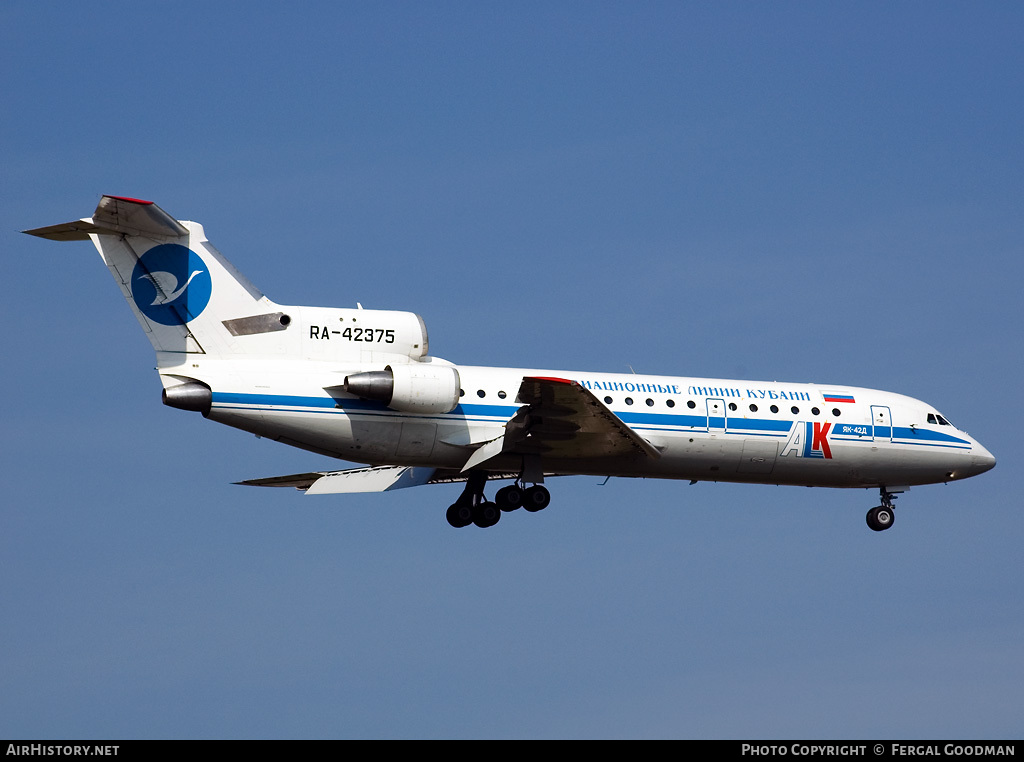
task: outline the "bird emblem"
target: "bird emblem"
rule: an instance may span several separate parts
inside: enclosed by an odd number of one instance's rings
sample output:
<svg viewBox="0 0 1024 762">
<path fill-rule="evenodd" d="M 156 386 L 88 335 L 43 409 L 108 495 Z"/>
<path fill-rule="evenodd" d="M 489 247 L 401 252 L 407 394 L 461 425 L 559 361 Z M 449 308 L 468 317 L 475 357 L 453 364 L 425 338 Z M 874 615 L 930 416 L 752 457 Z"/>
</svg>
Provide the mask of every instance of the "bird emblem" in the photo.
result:
<svg viewBox="0 0 1024 762">
<path fill-rule="evenodd" d="M 204 271 L 194 270 L 183 285 L 179 287 L 177 277 L 170 272 L 162 271 L 153 272 L 140 276 L 139 280 L 147 280 L 154 286 L 156 293 L 150 306 L 165 305 L 174 302 L 186 289 L 192 280 Z"/>
</svg>

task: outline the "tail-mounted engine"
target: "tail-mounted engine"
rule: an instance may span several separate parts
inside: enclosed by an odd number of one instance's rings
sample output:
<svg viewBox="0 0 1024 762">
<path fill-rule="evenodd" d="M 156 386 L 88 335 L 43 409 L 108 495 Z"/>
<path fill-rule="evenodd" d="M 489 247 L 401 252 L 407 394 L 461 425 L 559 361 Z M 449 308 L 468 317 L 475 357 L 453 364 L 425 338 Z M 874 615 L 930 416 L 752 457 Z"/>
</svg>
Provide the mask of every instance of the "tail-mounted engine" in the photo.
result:
<svg viewBox="0 0 1024 762">
<path fill-rule="evenodd" d="M 185 383 L 167 387 L 162 391 L 162 400 L 165 405 L 178 409 L 199 412 L 206 416 L 210 413 L 212 402 L 212 392 L 210 387 L 204 383 L 193 379 L 183 379 Z"/>
<path fill-rule="evenodd" d="M 366 399 L 378 401 L 397 411 L 419 413 L 446 413 L 452 411 L 458 404 L 460 393 L 460 376 L 454 367 L 413 363 L 389 365 L 382 371 L 370 371 L 347 376 L 341 388 L 347 393 Z"/>
</svg>

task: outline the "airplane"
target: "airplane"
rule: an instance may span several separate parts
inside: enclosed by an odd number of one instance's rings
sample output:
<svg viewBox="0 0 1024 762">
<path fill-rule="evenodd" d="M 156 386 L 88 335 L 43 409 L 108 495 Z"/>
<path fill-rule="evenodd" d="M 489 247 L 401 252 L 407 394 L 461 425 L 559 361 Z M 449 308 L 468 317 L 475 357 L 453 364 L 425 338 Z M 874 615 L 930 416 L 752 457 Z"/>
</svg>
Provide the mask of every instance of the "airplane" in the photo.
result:
<svg viewBox="0 0 1024 762">
<path fill-rule="evenodd" d="M 200 223 L 178 220 L 150 201 L 104 194 L 92 217 L 22 232 L 57 241 L 92 240 L 156 352 L 163 403 L 275 441 L 365 466 L 242 481 L 242 485 L 297 488 L 307 495 L 377 492 L 435 483 L 465 483 L 462 493 L 445 514 L 452 527 L 493 527 L 504 513 L 520 508 L 536 513 L 550 504 L 546 478 L 571 475 L 878 489 L 881 504 L 869 510 L 865 521 L 873 531 L 887 530 L 894 522 L 894 500 L 912 486 L 961 480 L 993 469 L 996 460 L 986 448 L 927 403 L 900 394 L 849 386 L 459 365 L 430 355 L 427 330 L 420 315 L 401 311 L 280 305 L 271 301 L 211 245 Z M 512 480 L 489 500 L 484 493 L 488 481 Z"/>
</svg>

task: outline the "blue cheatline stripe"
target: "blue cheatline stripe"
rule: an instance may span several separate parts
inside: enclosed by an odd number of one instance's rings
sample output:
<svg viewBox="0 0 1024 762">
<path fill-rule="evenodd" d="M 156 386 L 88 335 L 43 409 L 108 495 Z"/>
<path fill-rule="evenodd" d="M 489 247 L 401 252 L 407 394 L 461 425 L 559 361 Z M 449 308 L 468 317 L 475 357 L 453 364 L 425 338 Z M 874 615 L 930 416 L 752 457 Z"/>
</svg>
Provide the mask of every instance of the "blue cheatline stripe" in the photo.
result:
<svg viewBox="0 0 1024 762">
<path fill-rule="evenodd" d="M 629 425 L 685 427 L 707 429 L 709 418 L 705 415 L 693 415 L 682 413 L 669 414 L 624 411 L 615 413 L 621 420 Z M 737 418 L 727 418 L 711 416 L 711 425 L 720 428 L 726 425 L 729 432 L 739 431 L 783 435 L 789 433 L 793 421 L 780 420 Z"/>
<path fill-rule="evenodd" d="M 451 413 L 434 415 L 414 414 L 395 411 L 380 402 L 357 399 L 336 400 L 330 397 L 214 392 L 212 400 L 214 404 L 237 410 L 241 409 L 264 410 L 268 408 L 308 408 L 303 411 L 289 411 L 330 414 L 360 414 L 394 418 L 414 416 L 419 420 L 450 420 L 454 418 L 464 418 L 468 420 L 493 422 L 490 418 L 508 420 L 520 406 L 480 405 L 458 405 Z"/>
<path fill-rule="evenodd" d="M 748 419 L 730 418 L 728 421 L 728 427 L 729 431 L 754 431 L 780 435 L 788 434 L 792 427 L 793 421 L 783 420 L 759 419 Z"/>
<path fill-rule="evenodd" d="M 461 403 L 450 413 L 434 415 L 411 414 L 392 410 L 380 402 L 356 399 L 335 400 L 333 397 L 214 392 L 212 400 L 215 405 L 224 406 L 228 409 L 307 408 L 307 410 L 281 410 L 281 412 L 297 412 L 370 415 L 393 418 L 415 417 L 419 420 L 449 420 L 460 418 L 473 422 L 495 422 L 494 419 L 508 420 L 521 405 L 497 405 Z M 678 431 L 683 428 L 707 430 L 708 416 L 679 413 L 649 413 L 633 411 L 622 411 L 615 414 L 628 425 L 651 431 Z M 927 429 L 894 427 L 891 435 L 902 444 L 960 448 L 971 448 L 971 442 L 952 435 Z M 795 422 L 788 420 L 745 418 L 726 418 L 727 433 L 750 436 L 786 436 Z M 872 438 L 868 435 L 857 437 L 832 434 L 830 440 L 871 442 Z M 890 438 L 890 428 L 875 426 L 875 437 Z M 712 417 L 712 425 L 721 427 L 722 417 Z"/>
<path fill-rule="evenodd" d="M 303 396 L 237 393 L 213 392 L 212 399 L 215 404 L 230 404 L 235 405 L 240 404 L 254 406 L 293 406 L 335 408 L 335 400 L 330 397 L 309 397 Z M 380 403 L 366 403 L 375 405 Z"/>
<path fill-rule="evenodd" d="M 647 413 L 627 411 L 617 412 L 613 411 L 622 421 L 628 424 L 636 424 L 701 427 L 706 428 L 707 417 L 703 416 L 680 414 Z"/>
<path fill-rule="evenodd" d="M 961 438 L 942 432 L 930 430 L 905 427 L 893 427 L 893 436 L 907 443 L 963 447 L 970 447 L 972 443 Z"/>
<path fill-rule="evenodd" d="M 509 419 L 522 406 L 518 404 L 507 405 L 467 404 L 459 403 L 456 408 L 447 415 L 455 416 L 460 415 L 494 416 Z"/>
</svg>

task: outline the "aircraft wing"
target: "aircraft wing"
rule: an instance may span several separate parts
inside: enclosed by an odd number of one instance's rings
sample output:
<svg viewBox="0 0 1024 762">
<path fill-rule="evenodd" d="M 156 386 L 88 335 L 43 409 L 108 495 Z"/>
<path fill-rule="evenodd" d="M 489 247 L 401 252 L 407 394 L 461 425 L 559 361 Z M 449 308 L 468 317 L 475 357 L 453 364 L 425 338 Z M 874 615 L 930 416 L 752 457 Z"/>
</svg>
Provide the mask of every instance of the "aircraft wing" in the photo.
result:
<svg viewBox="0 0 1024 762">
<path fill-rule="evenodd" d="M 659 451 L 630 428 L 591 392 L 575 381 L 558 378 L 523 377 L 516 401 L 525 404 L 507 424 L 502 453 L 539 454 L 549 463 L 550 459 L 615 457 L 631 455 L 654 458 L 660 457 Z"/>
<path fill-rule="evenodd" d="M 270 487 L 291 487 L 312 494 L 332 494 L 380 492 L 428 484 L 464 482 L 469 476 L 454 470 L 398 466 L 378 466 L 327 472 L 312 472 L 235 482 L 240 485 Z M 517 477 L 517 473 L 491 473 L 494 479 L 513 479 Z"/>
</svg>

